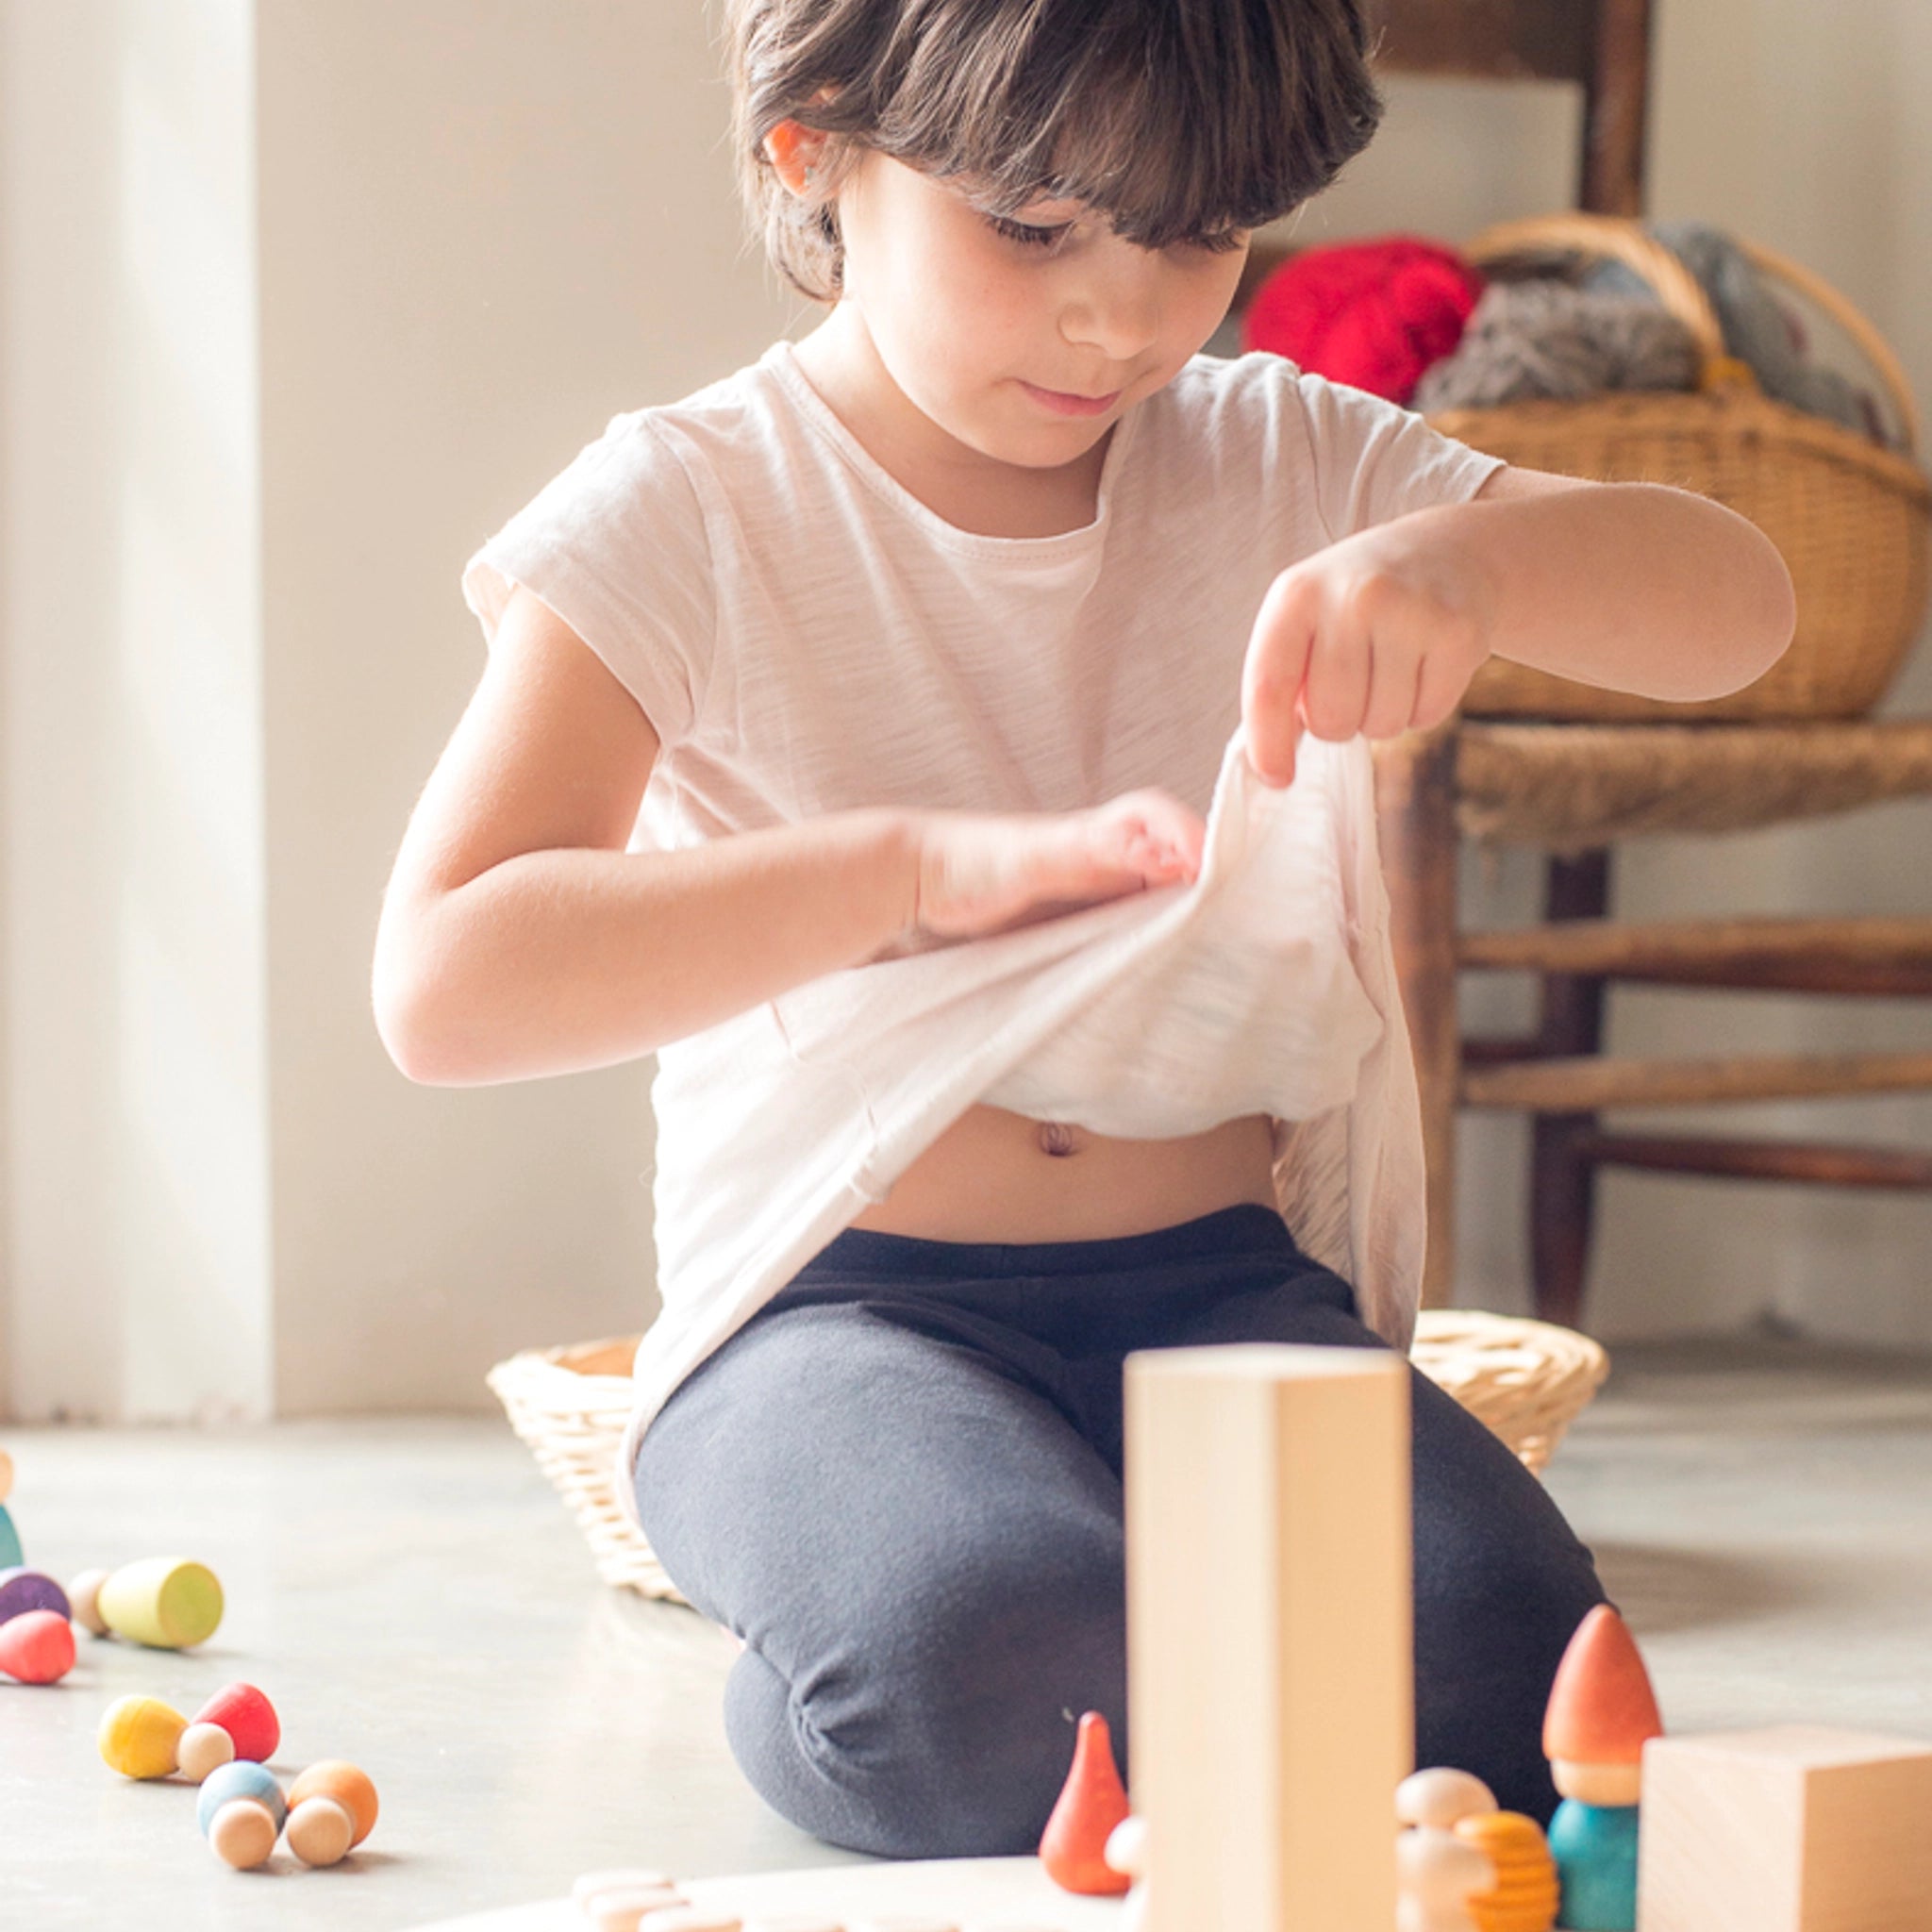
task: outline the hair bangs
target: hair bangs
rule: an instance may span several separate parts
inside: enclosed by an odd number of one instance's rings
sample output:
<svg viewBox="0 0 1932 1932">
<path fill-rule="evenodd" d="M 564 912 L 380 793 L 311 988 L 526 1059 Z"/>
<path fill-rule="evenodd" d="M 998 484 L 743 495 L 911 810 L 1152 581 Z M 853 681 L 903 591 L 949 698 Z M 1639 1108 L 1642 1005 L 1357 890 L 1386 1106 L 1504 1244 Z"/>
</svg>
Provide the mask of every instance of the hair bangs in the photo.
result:
<svg viewBox="0 0 1932 1932">
<path fill-rule="evenodd" d="M 1323 58 L 1332 48 L 1313 35 L 1284 32 L 1279 0 L 1220 7 L 1192 0 L 1116 0 L 1097 10 L 1089 0 L 1036 0 L 1022 8 L 993 0 L 941 0 L 907 9 L 905 56 L 877 107 L 871 145 L 938 176 L 966 180 L 989 210 L 1008 216 L 1041 197 L 1074 201 L 1106 216 L 1121 237 L 1148 249 L 1184 243 L 1215 245 L 1290 212 L 1322 189 L 1373 136 L 1382 104 L 1360 58 L 1361 26 L 1353 0 L 1304 0 L 1300 12 L 1328 16 L 1354 59 Z"/>
</svg>

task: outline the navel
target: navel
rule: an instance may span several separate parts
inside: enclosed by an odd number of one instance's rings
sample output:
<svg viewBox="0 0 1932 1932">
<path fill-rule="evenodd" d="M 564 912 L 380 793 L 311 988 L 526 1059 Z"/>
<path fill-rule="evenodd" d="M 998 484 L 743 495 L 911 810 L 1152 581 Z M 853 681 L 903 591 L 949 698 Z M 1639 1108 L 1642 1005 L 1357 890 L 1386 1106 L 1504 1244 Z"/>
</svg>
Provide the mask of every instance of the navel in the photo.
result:
<svg viewBox="0 0 1932 1932">
<path fill-rule="evenodd" d="M 1042 1151 L 1051 1156 L 1059 1157 L 1070 1156 L 1077 1151 L 1074 1135 L 1071 1126 L 1060 1123 L 1041 1123 L 1039 1131 L 1039 1141 Z"/>
</svg>

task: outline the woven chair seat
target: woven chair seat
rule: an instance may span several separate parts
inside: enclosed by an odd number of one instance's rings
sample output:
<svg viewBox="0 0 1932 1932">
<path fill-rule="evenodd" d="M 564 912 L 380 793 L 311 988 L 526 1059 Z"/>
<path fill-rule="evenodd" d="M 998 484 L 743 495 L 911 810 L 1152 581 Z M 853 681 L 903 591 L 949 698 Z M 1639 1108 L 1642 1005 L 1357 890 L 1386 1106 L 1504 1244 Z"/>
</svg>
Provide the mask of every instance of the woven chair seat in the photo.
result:
<svg viewBox="0 0 1932 1932">
<path fill-rule="evenodd" d="M 1462 720 L 1457 724 L 1455 787 L 1457 827 L 1471 840 L 1571 853 L 1607 846 L 1631 837 L 1724 832 L 1806 820 L 1896 799 L 1932 795 L 1932 720 L 1826 722 L 1770 724 L 1491 724 Z"/>
</svg>

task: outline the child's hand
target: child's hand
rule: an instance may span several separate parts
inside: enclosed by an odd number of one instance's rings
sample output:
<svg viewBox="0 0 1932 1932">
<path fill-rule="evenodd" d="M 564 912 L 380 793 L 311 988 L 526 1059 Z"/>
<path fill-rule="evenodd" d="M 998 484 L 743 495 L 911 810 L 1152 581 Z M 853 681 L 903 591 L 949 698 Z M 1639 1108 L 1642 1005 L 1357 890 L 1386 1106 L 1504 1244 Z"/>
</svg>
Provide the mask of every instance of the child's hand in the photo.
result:
<svg viewBox="0 0 1932 1932">
<path fill-rule="evenodd" d="M 1275 578 L 1258 611 L 1243 665 L 1241 706 L 1247 760 L 1265 783 L 1285 787 L 1293 776 L 1295 748 L 1304 726 L 1324 741 L 1343 741 L 1361 732 L 1374 740 L 1431 726 L 1449 717 L 1490 652 L 1494 597 L 1489 579 L 1460 547 L 1432 541 L 1429 511 L 1366 529 L 1291 567 Z"/>
<path fill-rule="evenodd" d="M 1194 878 L 1201 864 L 1205 822 L 1183 803 L 1157 788 L 1131 791 L 1095 808 L 1066 813 L 981 815 L 940 809 L 915 814 L 920 846 L 915 928 L 936 938 L 981 937 L 1140 891 Z"/>
</svg>

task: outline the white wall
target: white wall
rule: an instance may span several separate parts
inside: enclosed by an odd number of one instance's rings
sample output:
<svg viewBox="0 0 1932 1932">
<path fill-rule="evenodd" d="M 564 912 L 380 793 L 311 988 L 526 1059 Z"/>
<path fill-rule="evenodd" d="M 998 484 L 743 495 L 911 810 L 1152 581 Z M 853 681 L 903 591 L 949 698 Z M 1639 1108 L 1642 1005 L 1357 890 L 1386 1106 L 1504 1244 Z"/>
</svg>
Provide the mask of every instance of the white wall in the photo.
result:
<svg viewBox="0 0 1932 1932">
<path fill-rule="evenodd" d="M 367 1016 L 367 971 L 378 896 L 410 805 L 479 672 L 482 647 L 455 583 L 463 557 L 619 409 L 674 398 L 748 359 L 804 315 L 741 247 L 722 141 L 726 108 L 701 8 L 650 0 L 0 0 L 0 734 L 6 1347 L 17 1411 L 175 1415 L 481 1403 L 480 1371 L 510 1347 L 638 1327 L 650 1315 L 646 1066 L 498 1090 L 418 1090 L 389 1066 Z M 1662 0 L 1654 206 L 1731 225 L 1811 262 L 1869 309 L 1932 400 L 1932 15 L 1916 0 L 1823 10 L 1792 0 Z M 1731 1324 L 1765 1312 L 1868 1339 L 1932 1343 L 1927 1203 L 1618 1176 L 1607 1182 L 1594 1304 L 1609 1335 Z M 1561 91 L 1398 82 L 1383 137 L 1301 225 L 1305 240 L 1408 226 L 1447 237 L 1569 198 L 1574 109 Z M 1928 808 L 1915 805 L 1815 830 L 1627 850 L 1620 909 L 1924 909 L 1908 854 L 1925 843 Z M 1620 1051 L 1923 1041 L 1923 1009 L 1621 993 L 1611 1042 Z M 1518 1307 L 1524 1290 L 1521 1129 L 1488 1121 L 1464 1129 L 1463 1299 Z M 1787 1124 L 1932 1142 L 1932 1107 L 1907 1100 L 1777 1111 Z M 1471 918 L 1525 917 L 1528 870 L 1515 860 L 1466 881 Z M 1932 672 L 1919 659 L 1891 708 L 1932 705 Z M 1518 989 L 1472 994 L 1474 1021 L 1520 1012 Z"/>
</svg>

